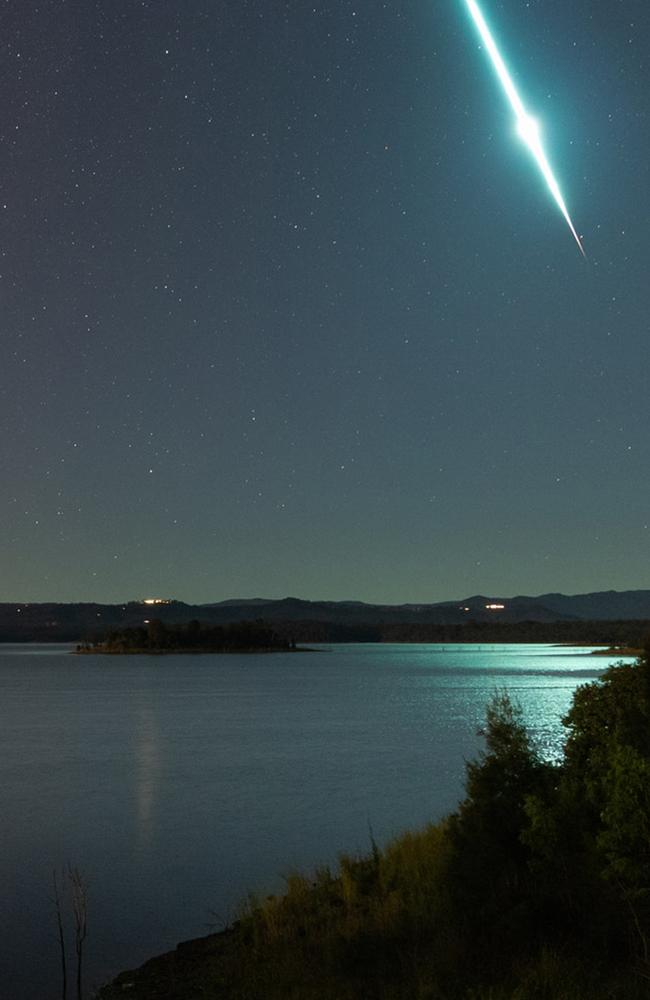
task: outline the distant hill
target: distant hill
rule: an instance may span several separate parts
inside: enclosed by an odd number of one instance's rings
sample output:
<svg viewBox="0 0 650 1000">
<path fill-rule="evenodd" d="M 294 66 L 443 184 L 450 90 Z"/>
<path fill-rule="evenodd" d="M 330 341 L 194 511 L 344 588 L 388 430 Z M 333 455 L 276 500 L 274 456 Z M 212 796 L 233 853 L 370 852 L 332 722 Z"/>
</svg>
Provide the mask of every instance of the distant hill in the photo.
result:
<svg viewBox="0 0 650 1000">
<path fill-rule="evenodd" d="M 481 625 L 500 626 L 522 623 L 650 621 L 650 590 L 609 591 L 570 596 L 556 593 L 537 596 L 496 597 L 491 595 L 476 595 L 461 600 L 419 604 L 377 605 L 354 601 L 310 601 L 292 597 L 275 600 L 260 598 L 229 600 L 210 604 L 194 605 L 173 601 L 153 605 L 137 602 L 109 605 L 93 603 L 56 604 L 52 603 L 0 604 L 0 641 L 77 641 L 103 634 L 111 627 L 137 627 L 152 619 L 178 624 L 196 620 L 212 624 L 257 620 L 281 624 L 288 630 L 293 622 L 301 635 L 321 636 L 326 641 L 353 641 L 360 638 L 380 640 L 388 635 L 388 627 L 403 626 L 402 634 L 418 639 L 417 627 Z"/>
<path fill-rule="evenodd" d="M 561 614 L 570 614 L 577 618 L 586 619 L 619 619 L 624 618 L 637 619 L 650 617 L 650 590 L 641 590 L 618 592 L 612 590 L 581 595 L 569 596 L 557 593 L 546 594 L 536 599 L 551 610 Z"/>
<path fill-rule="evenodd" d="M 392 605 L 377 605 L 354 601 L 327 602 L 309 601 L 293 597 L 277 600 L 259 599 L 221 602 L 205 606 L 219 614 L 221 609 L 228 609 L 228 613 L 241 609 L 243 617 L 248 617 L 247 607 L 269 619 L 326 620 L 398 623 L 423 622 L 444 624 L 460 623 L 469 619 L 475 620 L 528 621 L 650 619 L 650 590 L 608 591 L 569 596 L 558 593 L 550 593 L 535 597 L 525 596 L 506 597 L 489 595 L 477 595 L 459 600 L 431 603 Z"/>
</svg>

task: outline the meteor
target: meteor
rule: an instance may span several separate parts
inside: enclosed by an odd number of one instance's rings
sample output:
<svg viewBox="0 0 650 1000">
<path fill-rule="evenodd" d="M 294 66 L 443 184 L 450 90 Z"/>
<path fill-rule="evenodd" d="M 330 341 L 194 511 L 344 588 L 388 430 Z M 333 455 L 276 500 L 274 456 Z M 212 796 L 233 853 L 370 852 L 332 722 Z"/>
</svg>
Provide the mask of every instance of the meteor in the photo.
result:
<svg viewBox="0 0 650 1000">
<path fill-rule="evenodd" d="M 520 137 L 530 150 L 582 254 L 586 260 L 586 255 L 580 239 L 575 229 L 559 187 L 543 148 L 539 126 L 536 120 L 529 115 L 519 95 L 476 0 L 465 0 L 473 20 L 492 61 L 495 70 L 515 114 L 518 132 Z"/>
</svg>

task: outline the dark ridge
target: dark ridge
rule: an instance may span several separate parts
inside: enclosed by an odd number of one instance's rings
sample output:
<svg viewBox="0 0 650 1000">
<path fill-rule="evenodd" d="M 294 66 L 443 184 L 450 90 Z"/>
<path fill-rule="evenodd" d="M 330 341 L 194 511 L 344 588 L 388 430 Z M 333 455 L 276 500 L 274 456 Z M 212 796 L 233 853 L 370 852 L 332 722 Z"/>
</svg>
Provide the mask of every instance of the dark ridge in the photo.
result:
<svg viewBox="0 0 650 1000">
<path fill-rule="evenodd" d="M 551 593 L 535 597 L 520 596 L 506 598 L 478 595 L 460 600 L 426 604 L 377 605 L 354 601 L 310 601 L 292 597 L 275 600 L 259 598 L 195 605 L 173 600 L 153 605 L 138 600 L 111 605 L 95 603 L 0 603 L 0 641 L 79 641 L 103 635 L 110 628 L 140 628 L 153 617 L 167 624 L 182 624 L 194 620 L 213 625 L 260 619 L 276 624 L 301 623 L 315 631 L 315 623 L 322 623 L 321 632 L 328 632 L 325 641 L 354 641 L 355 630 L 362 635 L 372 633 L 377 641 L 450 641 L 444 627 L 464 627 L 463 635 L 471 636 L 479 625 L 491 627 L 483 634 L 497 637 L 485 641 L 538 641 L 503 637 L 502 626 L 520 626 L 524 633 L 542 634 L 531 627 L 531 623 L 554 625 L 571 622 L 576 625 L 575 635 L 585 636 L 585 641 L 601 641 L 578 627 L 581 623 L 636 623 L 650 620 L 650 590 L 620 592 L 612 591 L 570 596 Z M 333 639 L 338 634 L 350 635 L 348 640 Z M 549 641 L 557 641 L 551 629 Z M 455 641 L 473 641 L 469 638 Z"/>
</svg>

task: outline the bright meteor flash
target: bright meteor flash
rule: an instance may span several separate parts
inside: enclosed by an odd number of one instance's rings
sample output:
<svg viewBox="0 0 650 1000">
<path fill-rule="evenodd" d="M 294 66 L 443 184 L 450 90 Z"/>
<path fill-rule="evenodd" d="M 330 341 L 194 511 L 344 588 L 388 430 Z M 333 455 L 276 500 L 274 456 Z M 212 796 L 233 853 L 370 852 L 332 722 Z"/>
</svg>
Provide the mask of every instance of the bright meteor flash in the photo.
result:
<svg viewBox="0 0 650 1000">
<path fill-rule="evenodd" d="M 496 72 L 516 116 L 518 133 L 530 150 L 537 163 L 550 191 L 553 196 L 573 235 L 582 254 L 586 257 L 581 241 L 574 227 L 559 187 L 543 148 L 538 122 L 528 114 L 514 84 L 476 0 L 465 0 L 483 42 L 490 56 Z"/>
</svg>

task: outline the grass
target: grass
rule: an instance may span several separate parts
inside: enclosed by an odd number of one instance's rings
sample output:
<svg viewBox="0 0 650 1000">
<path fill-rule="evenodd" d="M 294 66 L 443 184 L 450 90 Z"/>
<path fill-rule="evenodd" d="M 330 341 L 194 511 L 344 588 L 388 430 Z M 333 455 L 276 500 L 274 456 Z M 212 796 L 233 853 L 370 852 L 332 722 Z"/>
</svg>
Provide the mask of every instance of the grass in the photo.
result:
<svg viewBox="0 0 650 1000">
<path fill-rule="evenodd" d="M 453 845 L 447 820 L 417 832 L 407 832 L 379 850 L 375 844 L 366 856 L 341 855 L 336 869 L 320 868 L 310 875 L 295 873 L 287 877 L 285 892 L 262 899 L 250 897 L 242 907 L 239 919 L 229 931 L 182 945 L 176 951 L 152 960 L 135 973 L 125 973 L 99 994 L 103 1000 L 126 996 L 139 1000 L 194 1000 L 199 997 L 217 1000 L 607 1000 L 640 1000 L 649 993 L 627 970 L 607 971 L 567 950 L 543 944 L 496 962 L 496 972 L 468 948 L 448 881 Z"/>
</svg>

